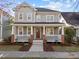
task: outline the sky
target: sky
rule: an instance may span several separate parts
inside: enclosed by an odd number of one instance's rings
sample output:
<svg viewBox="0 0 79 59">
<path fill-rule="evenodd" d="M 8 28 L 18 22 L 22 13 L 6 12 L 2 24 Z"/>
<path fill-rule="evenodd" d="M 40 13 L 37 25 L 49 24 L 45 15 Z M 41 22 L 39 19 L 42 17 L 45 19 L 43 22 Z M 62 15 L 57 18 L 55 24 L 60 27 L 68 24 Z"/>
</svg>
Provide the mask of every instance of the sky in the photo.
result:
<svg viewBox="0 0 79 59">
<path fill-rule="evenodd" d="M 23 3 L 21 2 L 25 2 L 29 4 L 34 7 L 38 7 L 47 8 L 54 10 L 60 11 L 63 12 L 79 12 L 79 7 L 78 3 L 79 5 L 79 0 L 1 0 L 3 1 L 0 0 L 1 1 L 0 4 L 4 4 L 3 5 L 6 3 L 10 3 L 8 2 L 13 3 L 10 7 L 7 8 L 13 8 L 17 5 Z M 77 9 L 76 7 L 77 5 Z"/>
</svg>

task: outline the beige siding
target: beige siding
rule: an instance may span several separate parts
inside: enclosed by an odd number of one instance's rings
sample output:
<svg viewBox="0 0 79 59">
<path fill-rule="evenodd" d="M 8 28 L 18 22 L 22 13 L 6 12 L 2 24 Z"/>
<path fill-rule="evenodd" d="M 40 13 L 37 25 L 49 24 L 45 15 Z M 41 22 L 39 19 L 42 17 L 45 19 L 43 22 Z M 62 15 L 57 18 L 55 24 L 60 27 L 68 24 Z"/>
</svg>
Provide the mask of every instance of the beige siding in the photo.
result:
<svg viewBox="0 0 79 59">
<path fill-rule="evenodd" d="M 61 14 L 59 12 L 39 12 L 33 9 L 35 9 L 29 6 L 30 7 L 26 6 L 26 7 L 19 7 L 19 9 L 16 10 L 15 12 L 15 21 L 17 21 L 20 22 L 20 19 L 18 19 L 19 18 L 19 15 L 20 13 L 23 13 L 23 22 L 37 22 L 37 21 L 41 21 L 41 22 L 48 22 L 49 20 L 47 20 L 46 18 L 43 17 L 41 17 L 41 20 L 38 20 L 36 17 L 37 17 L 37 15 L 44 16 L 47 17 L 49 15 L 51 16 L 51 15 L 55 17 L 50 22 L 59 22 L 60 21 L 59 14 Z M 28 20 L 26 15 L 31 15 L 31 19 L 29 20 Z M 18 8 L 18 7 L 17 7 Z M 35 13 L 36 13 L 36 14 Z M 22 21 L 21 22 L 22 22 Z"/>
</svg>

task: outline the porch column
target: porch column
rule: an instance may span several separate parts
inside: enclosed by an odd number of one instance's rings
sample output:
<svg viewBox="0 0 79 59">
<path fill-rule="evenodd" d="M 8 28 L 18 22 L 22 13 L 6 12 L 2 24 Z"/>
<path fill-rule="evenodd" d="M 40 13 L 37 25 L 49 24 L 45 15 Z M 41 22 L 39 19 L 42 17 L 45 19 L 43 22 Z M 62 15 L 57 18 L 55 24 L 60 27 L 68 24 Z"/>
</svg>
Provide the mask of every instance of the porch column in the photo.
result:
<svg viewBox="0 0 79 59">
<path fill-rule="evenodd" d="M 64 44 L 64 27 L 62 25 L 61 37 L 62 44 Z"/>
<path fill-rule="evenodd" d="M 29 42 L 32 43 L 33 41 L 33 26 L 31 26 L 31 34 Z"/>
<path fill-rule="evenodd" d="M 11 39 L 11 43 L 14 43 L 15 41 L 14 34 L 14 30 L 15 28 L 13 24 L 12 28 L 12 32 Z"/>
<path fill-rule="evenodd" d="M 0 41 L 2 41 L 3 37 L 2 39 L 2 34 L 3 28 L 2 30 L 3 25 L 2 26 L 1 24 L 3 24 L 2 20 L 3 20 L 3 11 L 2 11 L 0 19 L 1 19 L 1 23 L 0 25 L 1 25 L 1 31 Z"/>
<path fill-rule="evenodd" d="M 45 30 L 45 26 L 43 26 L 43 42 L 46 43 L 46 37 Z"/>
</svg>

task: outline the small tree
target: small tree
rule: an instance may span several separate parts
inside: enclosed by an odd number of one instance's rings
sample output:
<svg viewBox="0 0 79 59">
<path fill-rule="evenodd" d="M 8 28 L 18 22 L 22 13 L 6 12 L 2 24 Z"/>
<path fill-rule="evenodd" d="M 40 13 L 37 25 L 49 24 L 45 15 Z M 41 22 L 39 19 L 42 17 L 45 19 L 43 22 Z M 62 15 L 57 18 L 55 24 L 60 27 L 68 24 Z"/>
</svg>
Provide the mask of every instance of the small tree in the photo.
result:
<svg viewBox="0 0 79 59">
<path fill-rule="evenodd" d="M 74 37 L 76 32 L 75 32 L 74 28 L 70 27 L 71 28 L 65 28 L 65 42 L 71 44 L 73 41 L 73 37 Z"/>
</svg>

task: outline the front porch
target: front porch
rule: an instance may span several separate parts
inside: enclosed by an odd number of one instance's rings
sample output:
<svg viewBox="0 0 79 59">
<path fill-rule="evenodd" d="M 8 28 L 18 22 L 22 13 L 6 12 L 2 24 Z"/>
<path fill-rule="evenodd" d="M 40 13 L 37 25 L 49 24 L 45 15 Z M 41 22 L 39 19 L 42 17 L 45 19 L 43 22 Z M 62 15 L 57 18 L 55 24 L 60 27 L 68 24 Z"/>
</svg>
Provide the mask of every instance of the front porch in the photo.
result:
<svg viewBox="0 0 79 59">
<path fill-rule="evenodd" d="M 20 25 L 16 24 L 18 25 L 13 25 L 12 28 L 12 34 L 14 34 L 14 40 L 13 38 L 12 42 L 28 42 L 32 43 L 34 39 L 35 40 L 43 40 L 43 43 L 50 42 L 62 42 L 63 44 L 64 40 L 64 27 L 61 25 L 52 25 L 54 26 L 50 25 L 49 27 L 49 24 L 47 25 L 38 26 L 40 25 L 36 26 L 38 25 L 30 25 L 32 26 L 26 25 Z"/>
</svg>

